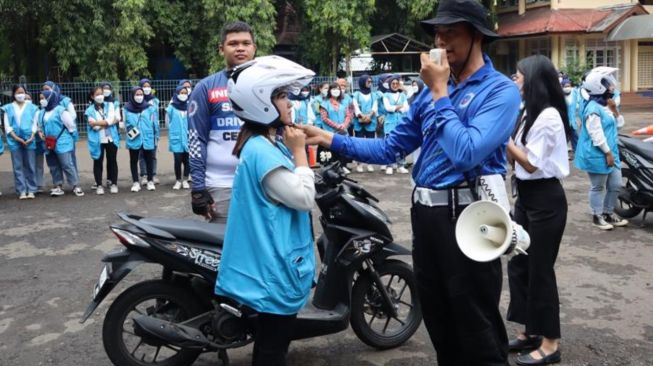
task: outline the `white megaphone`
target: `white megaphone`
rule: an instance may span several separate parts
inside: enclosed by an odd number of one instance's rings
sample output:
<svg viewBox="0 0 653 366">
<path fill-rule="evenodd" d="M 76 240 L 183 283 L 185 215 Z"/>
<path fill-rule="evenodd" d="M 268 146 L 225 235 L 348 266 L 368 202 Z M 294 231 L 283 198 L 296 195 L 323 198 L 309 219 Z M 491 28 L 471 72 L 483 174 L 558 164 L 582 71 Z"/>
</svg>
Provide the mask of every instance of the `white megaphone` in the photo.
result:
<svg viewBox="0 0 653 366">
<path fill-rule="evenodd" d="M 486 262 L 491 261 L 505 254 L 525 254 L 530 244 L 530 238 L 527 232 L 518 224 L 513 221 L 506 210 L 500 205 L 491 201 L 482 200 L 474 202 L 464 209 L 457 221 L 455 233 L 457 242 L 462 252 L 469 258 L 478 262 Z"/>
</svg>

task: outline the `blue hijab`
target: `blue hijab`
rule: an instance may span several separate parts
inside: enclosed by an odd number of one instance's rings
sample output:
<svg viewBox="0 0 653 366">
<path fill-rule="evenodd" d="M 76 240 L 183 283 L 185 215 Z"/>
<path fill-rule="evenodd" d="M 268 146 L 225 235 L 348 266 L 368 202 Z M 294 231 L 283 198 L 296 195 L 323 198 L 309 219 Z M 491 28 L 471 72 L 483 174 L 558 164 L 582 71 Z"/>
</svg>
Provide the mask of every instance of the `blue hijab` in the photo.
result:
<svg viewBox="0 0 653 366">
<path fill-rule="evenodd" d="M 114 96 L 113 89 L 111 83 L 107 81 L 103 81 L 98 85 L 104 89 L 107 85 L 112 91 L 112 92 L 110 96 L 104 98 L 104 101 L 109 103 L 113 103 L 115 101 Z"/>
<path fill-rule="evenodd" d="M 393 80 L 399 80 L 400 78 L 400 76 L 396 74 L 392 74 L 383 81 L 386 82 L 389 84 L 391 84 Z M 401 91 L 402 90 L 398 89 L 395 91 L 394 91 L 390 88 L 386 90 L 388 91 L 386 92 L 395 93 L 400 93 Z"/>
<path fill-rule="evenodd" d="M 183 86 L 184 83 L 189 83 L 191 86 L 192 88 L 192 81 L 187 79 L 184 79 L 179 81 L 177 86 Z"/>
<path fill-rule="evenodd" d="M 367 81 L 371 79 L 369 75 L 365 74 L 358 79 L 359 89 L 362 94 L 367 95 L 371 93 L 371 89 L 366 86 Z"/>
<path fill-rule="evenodd" d="M 149 83 L 151 88 L 152 86 L 152 84 L 149 78 L 144 78 L 139 81 L 139 87 L 143 88 L 144 84 Z M 144 95 L 144 101 L 147 102 L 148 102 L 156 97 L 153 95 L 155 94 L 151 93 L 148 95 Z"/>
<path fill-rule="evenodd" d="M 135 94 L 138 90 L 142 90 L 142 86 L 135 86 L 131 88 L 129 97 L 129 101 L 125 104 L 124 108 L 130 112 L 135 113 L 140 113 L 149 108 L 149 104 L 144 100 L 140 103 L 136 103 L 134 98 Z"/>
<path fill-rule="evenodd" d="M 393 74 L 385 73 L 378 75 L 378 77 L 377 86 L 378 90 L 384 93 L 388 91 L 388 89 L 384 88 L 383 85 L 387 78 L 391 76 Z"/>
<path fill-rule="evenodd" d="M 45 108 L 46 111 L 50 111 L 57 107 L 59 103 L 59 95 L 54 89 L 52 90 L 46 90 L 41 92 L 41 94 L 45 97 L 48 102 L 47 106 Z"/>
<path fill-rule="evenodd" d="M 178 98 L 179 93 L 183 90 L 186 89 L 184 86 L 180 85 L 176 87 L 175 92 L 173 96 L 172 101 L 170 104 L 176 109 L 180 110 L 181 111 L 186 111 L 187 109 L 188 104 L 188 100 L 185 102 L 180 101 Z"/>
<path fill-rule="evenodd" d="M 50 87 L 51 90 L 55 91 L 58 95 L 58 100 L 61 101 L 66 98 L 70 98 L 69 99 L 71 98 L 67 96 L 62 94 L 61 91 L 60 87 L 55 83 L 51 81 L 46 81 L 43 85 Z"/>
</svg>

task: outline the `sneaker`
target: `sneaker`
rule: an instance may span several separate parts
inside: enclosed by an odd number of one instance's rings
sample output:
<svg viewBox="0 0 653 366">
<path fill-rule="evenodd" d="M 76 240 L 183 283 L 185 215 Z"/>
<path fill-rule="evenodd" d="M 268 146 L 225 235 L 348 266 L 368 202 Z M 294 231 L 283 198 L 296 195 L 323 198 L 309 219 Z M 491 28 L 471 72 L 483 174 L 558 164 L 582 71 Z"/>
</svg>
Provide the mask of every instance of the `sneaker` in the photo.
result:
<svg viewBox="0 0 653 366">
<path fill-rule="evenodd" d="M 84 193 L 81 188 L 76 186 L 76 187 L 73 188 L 73 193 L 78 197 L 84 196 Z"/>
<path fill-rule="evenodd" d="M 27 194 L 27 199 L 35 199 L 35 194 L 32 192 L 31 192 Z"/>
<path fill-rule="evenodd" d="M 145 185 L 146 185 L 148 181 L 146 176 L 142 176 L 144 177 L 141 177 L 140 185 L 144 186 Z"/>
<path fill-rule="evenodd" d="M 386 170 L 387 166 L 386 165 L 382 165 L 380 168 L 381 171 Z"/>
<path fill-rule="evenodd" d="M 104 195 L 105 192 L 103 186 L 102 187 L 101 185 L 96 187 L 96 194 L 99 195 Z"/>
<path fill-rule="evenodd" d="M 92 189 L 90 190 L 96 190 L 98 187 L 96 183 L 93 183 L 90 188 Z"/>
<path fill-rule="evenodd" d="M 116 184 L 112 184 L 110 187 L 110 193 L 113 194 L 117 194 L 119 190 L 118 191 L 118 186 Z"/>
<path fill-rule="evenodd" d="M 348 168 L 344 167 L 342 167 L 342 168 L 344 175 L 349 175 L 351 172 Z"/>
<path fill-rule="evenodd" d="M 385 169 L 385 173 L 388 175 L 392 175 L 393 173 L 393 169 L 392 167 L 388 167 Z"/>
<path fill-rule="evenodd" d="M 149 191 L 154 191 L 156 189 L 155 184 L 153 181 L 149 181 L 148 183 L 147 181 L 146 189 Z"/>
<path fill-rule="evenodd" d="M 154 176 L 153 179 L 153 183 L 158 185 L 159 183 L 160 185 L 160 181 L 157 176 Z"/>
<path fill-rule="evenodd" d="M 27 199 L 27 193 L 23 192 L 19 195 L 18 199 L 21 200 Z"/>
<path fill-rule="evenodd" d="M 593 215 L 593 226 L 597 227 L 603 230 L 611 230 L 615 227 L 613 225 L 609 223 L 604 219 L 602 215 Z"/>
<path fill-rule="evenodd" d="M 628 225 L 629 221 L 620 217 L 613 213 L 612 214 L 608 214 L 604 213 L 602 216 L 607 223 L 612 225 L 615 227 L 623 227 L 627 225 Z"/>
<path fill-rule="evenodd" d="M 43 187 L 38 187 L 36 191 L 37 194 L 42 193 L 44 193 L 44 191 Z"/>
<path fill-rule="evenodd" d="M 190 189 L 190 185 L 189 185 L 188 181 L 184 180 L 183 182 L 182 180 L 182 188 L 185 189 Z"/>
<path fill-rule="evenodd" d="M 190 176 L 185 179 L 189 182 L 192 182 L 192 177 Z"/>
<path fill-rule="evenodd" d="M 374 172 L 374 167 L 371 165 L 367 165 L 367 171 L 370 172 Z"/>
<path fill-rule="evenodd" d="M 55 187 L 50 191 L 50 195 L 54 197 L 57 196 L 63 196 L 65 193 L 61 187 Z"/>
<path fill-rule="evenodd" d="M 141 189 L 141 184 L 138 182 L 134 182 L 131 188 L 131 192 L 139 192 Z"/>
<path fill-rule="evenodd" d="M 176 181 L 172 188 L 173 190 L 177 190 L 181 189 L 182 183 L 180 181 Z"/>
<path fill-rule="evenodd" d="M 356 170 L 356 172 L 361 173 L 364 171 L 363 168 L 362 164 L 358 164 L 360 165 L 357 165 Z"/>
<path fill-rule="evenodd" d="M 397 169 L 397 171 L 398 173 L 403 174 L 408 174 L 409 172 L 409 170 L 402 166 Z"/>
</svg>

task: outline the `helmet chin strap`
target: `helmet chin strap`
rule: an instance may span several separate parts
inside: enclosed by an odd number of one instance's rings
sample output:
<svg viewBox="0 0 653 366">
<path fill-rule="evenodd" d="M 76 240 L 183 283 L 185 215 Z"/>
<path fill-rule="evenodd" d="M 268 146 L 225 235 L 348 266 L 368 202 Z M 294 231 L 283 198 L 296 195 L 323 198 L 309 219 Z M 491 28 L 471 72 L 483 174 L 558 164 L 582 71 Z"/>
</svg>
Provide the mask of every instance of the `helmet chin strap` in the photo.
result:
<svg viewBox="0 0 653 366">
<path fill-rule="evenodd" d="M 452 76 L 456 84 L 459 83 L 460 79 L 459 78 L 462 73 L 465 69 L 469 61 L 473 47 L 474 41 L 474 36 L 476 35 L 476 31 L 474 31 L 472 35 L 470 46 L 465 60 L 463 64 L 463 65 L 458 72 L 452 72 Z"/>
</svg>

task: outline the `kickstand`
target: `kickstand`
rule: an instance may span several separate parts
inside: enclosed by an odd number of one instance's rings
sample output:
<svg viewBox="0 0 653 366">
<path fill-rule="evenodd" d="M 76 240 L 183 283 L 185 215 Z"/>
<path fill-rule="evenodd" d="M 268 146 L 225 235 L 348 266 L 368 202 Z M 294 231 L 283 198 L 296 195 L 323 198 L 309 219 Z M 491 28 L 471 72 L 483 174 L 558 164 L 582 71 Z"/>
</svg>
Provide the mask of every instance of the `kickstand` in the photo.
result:
<svg viewBox="0 0 653 366">
<path fill-rule="evenodd" d="M 229 358 L 226 349 L 222 349 L 218 351 L 218 359 L 222 362 L 222 366 L 229 366 L 230 364 Z"/>
</svg>

